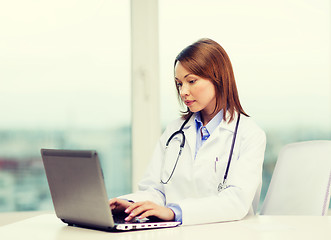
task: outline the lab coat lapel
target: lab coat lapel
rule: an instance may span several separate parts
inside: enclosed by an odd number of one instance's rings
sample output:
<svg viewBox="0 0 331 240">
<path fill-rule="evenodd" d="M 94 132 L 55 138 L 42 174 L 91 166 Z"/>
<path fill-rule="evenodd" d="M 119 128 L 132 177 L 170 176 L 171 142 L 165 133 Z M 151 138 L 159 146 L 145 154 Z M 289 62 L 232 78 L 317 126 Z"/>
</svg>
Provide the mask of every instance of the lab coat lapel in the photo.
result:
<svg viewBox="0 0 331 240">
<path fill-rule="evenodd" d="M 223 118 L 219 125 L 211 135 L 209 139 L 206 141 L 210 141 L 209 142 L 216 140 L 214 139 L 219 139 L 219 137 L 223 137 L 222 131 L 226 130 L 227 131 L 231 132 L 232 134 L 234 133 L 237 119 L 237 114 L 235 114 L 233 121 L 232 120 L 229 124 L 228 121 L 229 118 L 228 117 L 226 122 Z M 227 111 L 227 116 L 229 116 L 229 114 Z M 205 144 L 201 147 L 202 148 L 203 148 Z"/>
<path fill-rule="evenodd" d="M 188 146 L 193 160 L 195 156 L 196 140 L 197 135 L 196 132 L 195 121 L 194 121 L 196 113 L 191 116 L 191 117 L 189 121 L 184 128 L 184 132 L 186 139 L 187 144 Z M 219 130 L 218 132 L 211 135 L 211 139 L 206 140 L 211 141 L 219 136 L 221 130 L 227 130 L 233 133 L 234 133 L 237 119 L 238 115 L 235 113 L 233 121 L 229 122 L 228 124 L 229 114 L 227 111 L 226 119 L 227 121 L 222 120 L 222 121 L 219 126 Z M 203 148 L 205 144 L 201 147 Z"/>
</svg>

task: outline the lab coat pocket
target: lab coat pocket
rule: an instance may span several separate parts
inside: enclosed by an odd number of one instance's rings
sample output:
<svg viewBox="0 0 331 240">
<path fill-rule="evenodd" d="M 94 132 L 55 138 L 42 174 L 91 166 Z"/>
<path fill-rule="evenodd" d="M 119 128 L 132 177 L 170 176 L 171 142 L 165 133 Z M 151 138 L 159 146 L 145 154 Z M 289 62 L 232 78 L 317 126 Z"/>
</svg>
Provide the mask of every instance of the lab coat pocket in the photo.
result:
<svg viewBox="0 0 331 240">
<path fill-rule="evenodd" d="M 211 172 L 209 182 L 210 180 L 210 185 L 212 188 L 212 192 L 215 193 L 217 192 L 217 188 L 224 174 L 224 160 L 219 157 L 217 157 L 212 161 L 210 162 L 210 166 L 208 167 L 212 170 Z"/>
</svg>

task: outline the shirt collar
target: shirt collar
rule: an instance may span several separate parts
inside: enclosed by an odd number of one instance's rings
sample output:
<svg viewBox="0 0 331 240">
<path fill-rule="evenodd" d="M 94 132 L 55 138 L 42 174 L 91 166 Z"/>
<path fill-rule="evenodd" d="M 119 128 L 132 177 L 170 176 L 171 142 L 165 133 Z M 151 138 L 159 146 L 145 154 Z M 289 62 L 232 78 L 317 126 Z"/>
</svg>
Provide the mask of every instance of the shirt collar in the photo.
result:
<svg viewBox="0 0 331 240">
<path fill-rule="evenodd" d="M 205 127 L 209 133 L 210 135 L 213 132 L 222 121 L 223 115 L 223 110 L 221 110 L 211 119 Z M 197 132 L 203 125 L 201 118 L 201 113 L 199 112 L 195 115 L 195 120 L 196 128 Z"/>
</svg>

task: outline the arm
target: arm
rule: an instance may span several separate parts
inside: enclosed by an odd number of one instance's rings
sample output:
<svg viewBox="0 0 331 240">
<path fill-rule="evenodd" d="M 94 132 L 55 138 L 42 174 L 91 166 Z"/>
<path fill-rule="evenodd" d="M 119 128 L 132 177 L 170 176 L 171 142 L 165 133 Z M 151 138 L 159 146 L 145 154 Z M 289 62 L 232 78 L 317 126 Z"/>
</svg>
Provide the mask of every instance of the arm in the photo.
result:
<svg viewBox="0 0 331 240">
<path fill-rule="evenodd" d="M 152 159 L 148 166 L 146 171 L 142 179 L 138 184 L 138 191 L 127 195 L 121 196 L 119 198 L 129 199 L 135 202 L 147 201 L 151 201 L 159 205 L 164 206 L 165 204 L 165 198 L 164 193 L 163 186 L 160 182 L 160 178 L 161 164 L 163 156 L 163 152 L 161 140 L 159 140 L 155 149 L 153 155 Z"/>
<path fill-rule="evenodd" d="M 152 208 L 155 212 L 157 208 L 159 212 L 160 211 L 167 211 L 169 215 L 165 218 L 171 218 L 173 213 L 170 209 L 165 207 L 165 198 L 163 184 L 160 183 L 160 177 L 162 162 L 164 155 L 164 147 L 165 145 L 164 140 L 166 137 L 166 131 L 160 138 L 154 150 L 152 158 L 142 179 L 138 184 L 138 191 L 133 193 L 121 196 L 118 198 L 125 199 L 129 199 L 136 203 L 132 207 L 127 210 L 127 213 L 132 213 L 133 210 L 140 207 L 138 211 L 137 210 L 130 216 L 139 216 L 143 212 L 142 209 L 144 208 L 151 210 Z M 151 216 L 151 212 L 144 214 L 143 216 L 147 215 Z M 143 207 L 141 203 L 145 203 Z M 152 215 L 156 215 L 154 211 Z"/>
<path fill-rule="evenodd" d="M 150 216 L 155 216 L 161 219 L 166 220 L 174 220 L 176 214 L 180 211 L 180 207 L 169 206 L 165 206 L 166 202 L 164 191 L 164 186 L 160 183 L 161 177 L 160 179 L 163 157 L 164 159 L 165 143 L 168 138 L 169 133 L 173 132 L 167 128 L 159 140 L 154 151 L 152 159 L 144 175 L 143 179 L 139 182 L 138 187 L 139 191 L 135 192 L 135 193 L 122 196 L 120 197 L 123 198 L 133 200 L 135 203 L 131 205 L 126 209 L 126 213 L 130 214 L 127 220 L 131 220 L 132 218 L 137 216 L 142 218 Z M 178 120 L 178 124 L 181 124 L 182 120 Z"/>
</svg>

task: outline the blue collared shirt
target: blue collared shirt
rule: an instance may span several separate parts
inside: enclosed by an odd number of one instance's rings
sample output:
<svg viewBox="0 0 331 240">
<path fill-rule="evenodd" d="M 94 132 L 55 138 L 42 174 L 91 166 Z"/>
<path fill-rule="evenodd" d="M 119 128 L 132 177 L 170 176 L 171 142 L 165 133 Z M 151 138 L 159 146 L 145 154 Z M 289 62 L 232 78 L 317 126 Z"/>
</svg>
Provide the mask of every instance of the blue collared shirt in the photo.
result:
<svg viewBox="0 0 331 240">
<path fill-rule="evenodd" d="M 199 112 L 196 114 L 195 119 L 196 128 L 197 134 L 196 140 L 195 157 L 196 159 L 196 156 L 199 150 L 203 144 L 209 137 L 216 128 L 221 123 L 223 115 L 223 111 L 222 110 L 216 114 L 207 124 L 208 125 L 204 126 L 203 125 L 201 118 L 201 113 Z"/>
</svg>

